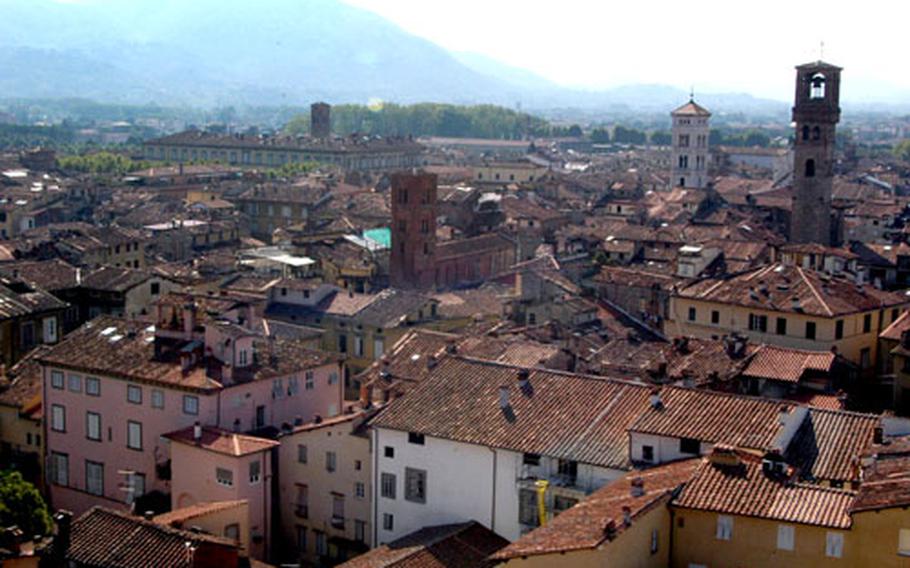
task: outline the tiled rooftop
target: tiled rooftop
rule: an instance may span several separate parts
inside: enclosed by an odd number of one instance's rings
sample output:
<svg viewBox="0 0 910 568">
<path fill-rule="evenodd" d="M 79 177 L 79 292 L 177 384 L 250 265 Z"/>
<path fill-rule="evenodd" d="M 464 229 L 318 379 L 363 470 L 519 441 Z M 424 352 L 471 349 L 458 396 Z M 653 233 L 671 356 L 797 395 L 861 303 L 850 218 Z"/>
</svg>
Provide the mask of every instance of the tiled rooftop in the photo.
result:
<svg viewBox="0 0 910 568">
<path fill-rule="evenodd" d="M 276 441 L 254 436 L 246 435 L 211 427 L 202 427 L 201 439 L 197 441 L 194 438 L 194 425 L 186 428 L 165 434 L 163 436 L 174 442 L 197 447 L 232 457 L 241 457 L 253 453 L 262 452 L 279 445 Z"/>
<path fill-rule="evenodd" d="M 837 355 L 829 351 L 809 351 L 792 349 L 769 345 L 762 345 L 754 354 L 743 372 L 744 376 L 754 377 L 794 383 L 798 382 L 808 372 L 813 372 L 826 374 L 831 372 Z"/>
</svg>

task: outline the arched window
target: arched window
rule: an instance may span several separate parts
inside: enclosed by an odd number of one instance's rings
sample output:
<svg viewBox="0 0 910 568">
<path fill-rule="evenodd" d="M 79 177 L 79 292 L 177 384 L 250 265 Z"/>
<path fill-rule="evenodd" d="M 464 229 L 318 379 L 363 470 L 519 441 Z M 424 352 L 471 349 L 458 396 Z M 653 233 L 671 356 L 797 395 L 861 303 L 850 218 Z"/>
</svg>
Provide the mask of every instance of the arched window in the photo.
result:
<svg viewBox="0 0 910 568">
<path fill-rule="evenodd" d="M 815 125 L 812 129 L 812 139 L 815 140 L 819 140 L 820 138 L 820 127 Z"/>
<path fill-rule="evenodd" d="M 818 73 L 813 75 L 810 81 L 810 99 L 821 99 L 825 98 L 825 75 Z"/>
<path fill-rule="evenodd" d="M 810 127 L 808 125 L 804 125 L 802 129 L 802 140 L 809 140 Z"/>
<path fill-rule="evenodd" d="M 815 177 L 815 161 L 812 159 L 808 159 L 805 164 L 805 177 Z"/>
</svg>

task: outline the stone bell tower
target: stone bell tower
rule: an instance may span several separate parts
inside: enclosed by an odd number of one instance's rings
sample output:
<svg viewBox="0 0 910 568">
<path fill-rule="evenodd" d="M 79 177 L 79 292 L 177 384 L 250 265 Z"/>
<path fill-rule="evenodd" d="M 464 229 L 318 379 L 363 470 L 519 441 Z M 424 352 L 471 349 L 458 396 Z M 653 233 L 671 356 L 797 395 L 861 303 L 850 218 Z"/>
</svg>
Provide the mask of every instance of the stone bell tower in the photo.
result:
<svg viewBox="0 0 910 568">
<path fill-rule="evenodd" d="M 840 117 L 839 90 L 841 68 L 821 61 L 796 66 L 797 74 L 795 104 L 792 111 L 792 118 L 795 123 L 794 172 L 793 179 L 793 200 L 790 227 L 790 243 L 816 243 L 828 246 L 835 244 L 838 239 L 832 232 L 832 200 L 835 141 L 835 129 Z"/>
</svg>

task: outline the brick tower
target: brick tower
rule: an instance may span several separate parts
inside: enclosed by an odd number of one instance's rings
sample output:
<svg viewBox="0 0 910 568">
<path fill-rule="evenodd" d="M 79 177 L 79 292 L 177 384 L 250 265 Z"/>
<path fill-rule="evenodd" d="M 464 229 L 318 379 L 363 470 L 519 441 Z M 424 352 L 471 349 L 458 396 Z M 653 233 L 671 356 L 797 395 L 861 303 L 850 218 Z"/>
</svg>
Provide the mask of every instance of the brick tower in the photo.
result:
<svg viewBox="0 0 910 568">
<path fill-rule="evenodd" d="M 429 289 L 435 286 L 435 249 L 437 206 L 437 176 L 432 173 L 393 173 L 391 181 L 392 248 L 390 258 L 390 283 L 393 287 L 404 288 Z"/>
<path fill-rule="evenodd" d="M 840 67 L 820 61 L 797 66 L 797 74 L 795 104 L 792 111 L 792 119 L 795 123 L 794 171 L 793 180 L 793 201 L 790 228 L 790 241 L 796 243 L 816 243 L 828 246 L 837 240 L 832 234 L 831 208 L 835 141 L 835 129 L 840 117 L 839 99 Z"/>
<path fill-rule="evenodd" d="M 331 124 L 330 120 L 331 106 L 324 102 L 316 102 L 311 105 L 311 124 L 310 133 L 312 137 L 319 138 L 329 138 L 331 135 Z"/>
</svg>

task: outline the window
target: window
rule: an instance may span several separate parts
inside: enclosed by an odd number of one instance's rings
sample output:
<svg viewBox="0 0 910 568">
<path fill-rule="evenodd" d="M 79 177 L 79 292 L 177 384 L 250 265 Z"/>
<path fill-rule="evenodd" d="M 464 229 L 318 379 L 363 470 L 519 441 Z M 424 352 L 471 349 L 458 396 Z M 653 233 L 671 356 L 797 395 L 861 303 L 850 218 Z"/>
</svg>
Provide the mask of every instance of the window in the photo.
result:
<svg viewBox="0 0 910 568">
<path fill-rule="evenodd" d="M 129 478 L 131 492 L 127 494 L 127 499 L 130 504 L 138 497 L 144 495 L 146 491 L 145 474 L 137 473 L 132 473 Z"/>
<path fill-rule="evenodd" d="M 73 374 L 68 375 L 68 390 L 72 392 L 78 393 L 82 393 L 82 380 L 81 376 Z"/>
<path fill-rule="evenodd" d="M 360 471 L 362 468 L 362 464 L 361 460 L 355 460 L 354 464 L 354 468 L 356 471 Z"/>
<path fill-rule="evenodd" d="M 52 412 L 52 417 L 51 424 L 52 430 L 60 432 L 66 432 L 66 419 L 65 408 L 61 405 L 53 404 L 51 408 Z"/>
<path fill-rule="evenodd" d="M 151 282 L 150 285 L 150 294 L 153 295 L 159 295 L 160 293 L 160 283 L 158 282 Z"/>
<path fill-rule="evenodd" d="M 386 531 L 394 531 L 394 518 L 392 514 L 388 513 L 383 513 L 383 529 Z"/>
<path fill-rule="evenodd" d="M 642 460 L 646 462 L 654 462 L 654 450 L 653 446 L 649 445 L 642 445 Z"/>
<path fill-rule="evenodd" d="M 733 518 L 729 516 L 719 515 L 717 519 L 716 535 L 716 539 L 729 541 L 732 537 L 733 523 Z"/>
<path fill-rule="evenodd" d="M 861 349 L 860 354 L 860 369 L 867 369 L 871 367 L 871 353 L 870 348 L 866 347 Z"/>
<path fill-rule="evenodd" d="M 326 470 L 329 472 L 334 472 L 336 469 L 336 456 L 335 452 L 328 451 L 326 454 Z"/>
<path fill-rule="evenodd" d="M 409 432 L 408 439 L 409 443 L 419 445 L 425 445 L 425 438 L 423 434 L 413 432 Z"/>
<path fill-rule="evenodd" d="M 64 376 L 63 372 L 57 371 L 51 371 L 51 384 L 52 388 L 57 389 L 64 389 Z"/>
<path fill-rule="evenodd" d="M 711 315 L 711 323 L 717 325 L 715 324 L 719 324 L 720 320 L 720 315 L 719 311 L 715 310 L 712 310 Z"/>
<path fill-rule="evenodd" d="M 355 498 L 360 499 L 365 498 L 365 484 L 362 482 L 355 482 L 354 491 Z"/>
<path fill-rule="evenodd" d="M 337 523 L 338 522 L 343 523 L 345 517 L 344 496 L 339 494 L 332 494 L 332 521 Z"/>
<path fill-rule="evenodd" d="M 700 442 L 698 439 L 688 438 L 681 438 L 679 445 L 679 452 L 687 454 L 698 455 L 700 452 Z"/>
<path fill-rule="evenodd" d="M 426 503 L 426 479 L 427 475 L 426 471 L 412 468 L 405 468 L 405 499 L 412 502 L 419 503 Z"/>
<path fill-rule="evenodd" d="M 387 458 L 393 459 L 394 457 L 395 452 L 394 451 L 394 447 L 390 446 L 385 446 L 384 449 L 384 456 Z"/>
<path fill-rule="evenodd" d="M 539 526 L 538 499 L 536 490 L 531 489 L 519 489 L 519 520 L 520 524 L 533 527 Z"/>
<path fill-rule="evenodd" d="M 355 520 L 354 525 L 355 531 L 355 535 L 354 537 L 357 542 L 365 542 L 366 526 L 366 522 L 359 520 Z"/>
<path fill-rule="evenodd" d="M 810 178 L 815 176 L 815 172 L 816 170 L 815 165 L 815 161 L 812 159 L 808 159 L 805 164 L 805 177 Z"/>
<path fill-rule="evenodd" d="M 338 383 L 338 379 L 339 377 L 338 373 L 333 371 L 329 373 L 328 380 L 328 384 L 330 385 L 334 385 Z"/>
<path fill-rule="evenodd" d="M 103 495 L 104 491 L 103 487 L 104 483 L 104 471 L 103 464 L 96 462 L 86 460 L 85 465 L 85 487 L 87 492 L 93 495 Z"/>
<path fill-rule="evenodd" d="M 92 396 L 100 396 L 100 379 L 96 377 L 85 377 L 85 391 L 87 395 Z"/>
<path fill-rule="evenodd" d="M 578 503 L 577 499 L 559 495 L 555 495 L 554 500 L 553 508 L 555 515 L 572 507 Z"/>
<path fill-rule="evenodd" d="M 238 354 L 238 366 L 247 366 L 248 362 L 248 353 L 246 349 L 241 349 Z"/>
<path fill-rule="evenodd" d="M 261 463 L 258 459 L 249 463 L 249 484 L 258 484 L 261 479 Z"/>
<path fill-rule="evenodd" d="M 22 323 L 20 328 L 21 344 L 24 350 L 29 349 L 35 345 L 35 338 L 34 323 L 30 321 Z"/>
<path fill-rule="evenodd" d="M 314 375 L 313 371 L 305 371 L 305 390 L 312 390 L 314 387 Z"/>
<path fill-rule="evenodd" d="M 863 333 L 868 333 L 871 331 L 872 323 L 872 314 L 865 314 L 863 320 Z"/>
<path fill-rule="evenodd" d="M 767 330 L 767 316 L 765 315 L 749 314 L 749 321 L 748 326 L 750 331 L 758 331 L 764 334 Z"/>
<path fill-rule="evenodd" d="M 375 338 L 373 348 L 373 358 L 377 359 L 381 358 L 384 353 L 384 338 Z"/>
<path fill-rule="evenodd" d="M 183 395 L 183 413 L 190 415 L 197 415 L 199 410 L 199 400 L 197 396 L 191 395 Z"/>
<path fill-rule="evenodd" d="M 94 412 L 86 412 L 86 438 L 95 441 L 101 441 L 101 415 Z"/>
<path fill-rule="evenodd" d="M 558 459 L 557 470 L 559 475 L 564 477 L 573 482 L 577 476 L 577 461 Z"/>
<path fill-rule="evenodd" d="M 297 549 L 300 554 L 305 554 L 307 551 L 307 528 L 304 526 L 299 526 L 299 524 L 296 528 L 297 543 Z"/>
<path fill-rule="evenodd" d="M 233 487 L 233 471 L 225 468 L 216 467 L 216 482 L 220 485 L 227 487 Z"/>
<path fill-rule="evenodd" d="M 531 453 L 525 453 L 523 456 L 523 464 L 531 466 L 539 466 L 540 464 L 541 457 L 539 454 Z"/>
<path fill-rule="evenodd" d="M 814 340 L 816 337 L 816 326 L 815 322 L 806 322 L 805 337 L 808 339 Z"/>
<path fill-rule="evenodd" d="M 381 473 L 381 496 L 385 498 L 392 499 L 396 499 L 396 475 L 389 473 Z"/>
<path fill-rule="evenodd" d="M 363 337 L 359 335 L 354 335 L 354 356 L 362 357 L 364 353 L 364 346 Z"/>
<path fill-rule="evenodd" d="M 142 391 L 141 387 L 134 385 L 127 385 L 127 401 L 134 404 L 142 404 Z"/>
<path fill-rule="evenodd" d="M 63 486 L 68 486 L 68 454 L 66 454 L 55 452 L 51 452 L 51 479 L 53 483 Z"/>
<path fill-rule="evenodd" d="M 695 307 L 689 307 L 688 310 L 688 320 L 691 321 L 695 321 L 697 316 L 697 311 Z"/>
<path fill-rule="evenodd" d="M 338 351 L 341 353 L 347 353 L 347 334 L 340 334 L 338 337 Z"/>
<path fill-rule="evenodd" d="M 128 421 L 127 447 L 131 449 L 142 450 L 142 424 L 134 421 Z"/>
<path fill-rule="evenodd" d="M 786 335 L 787 331 L 787 319 L 779 316 L 776 320 L 776 335 Z"/>
<path fill-rule="evenodd" d="M 239 540 L 240 533 L 240 529 L 239 524 L 235 523 L 231 523 L 233 524 L 226 525 L 223 532 L 224 537 L 235 541 Z"/>
<path fill-rule="evenodd" d="M 152 389 L 151 394 L 151 404 L 152 408 L 163 409 L 164 407 L 165 396 L 163 391 L 159 389 Z"/>
<path fill-rule="evenodd" d="M 54 317 L 43 318 L 43 339 L 44 343 L 49 344 L 55 343 L 57 340 L 57 319 Z"/>
<path fill-rule="evenodd" d="M 295 511 L 297 515 L 303 518 L 308 518 L 308 487 L 305 485 L 297 485 L 297 493 L 295 507 Z"/>
<path fill-rule="evenodd" d="M 777 549 L 791 551 L 794 549 L 794 527 L 790 525 L 779 524 L 777 534 Z"/>
<path fill-rule="evenodd" d="M 829 531 L 826 534 L 826 557 L 841 558 L 843 550 L 843 533 Z"/>
<path fill-rule="evenodd" d="M 299 444 L 297 448 L 297 459 L 298 463 L 306 464 L 308 456 L 307 446 L 303 444 Z"/>
</svg>

